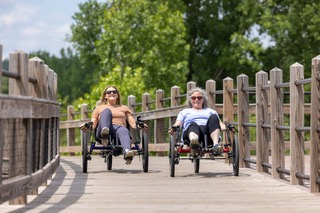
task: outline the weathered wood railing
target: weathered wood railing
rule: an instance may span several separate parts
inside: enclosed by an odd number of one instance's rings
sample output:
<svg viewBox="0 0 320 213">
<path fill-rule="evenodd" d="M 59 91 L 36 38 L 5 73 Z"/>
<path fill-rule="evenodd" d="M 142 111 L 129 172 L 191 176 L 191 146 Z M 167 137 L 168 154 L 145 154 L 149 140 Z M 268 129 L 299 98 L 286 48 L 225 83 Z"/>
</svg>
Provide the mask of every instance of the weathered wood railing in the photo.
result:
<svg viewBox="0 0 320 213">
<path fill-rule="evenodd" d="M 59 118 L 60 114 L 59 105 L 57 101 L 57 76 L 41 59 L 37 58 L 28 59 L 28 54 L 21 51 L 10 53 L 9 60 L 9 71 L 3 70 L 0 62 L 0 105 L 1 105 L 0 118 L 0 204 L 7 201 L 11 204 L 27 204 L 27 195 L 37 195 L 39 186 L 46 184 L 56 170 L 59 165 Z M 1 82 L 8 82 L 8 94 L 3 94 L 2 89 Z M 2 47 L 0 44 L 0 60 L 2 63 Z"/>
<path fill-rule="evenodd" d="M 309 181 L 310 192 L 320 192 L 320 93 L 320 55 L 312 59 L 312 76 L 308 79 L 304 79 L 304 67 L 296 62 L 290 68 L 290 82 L 283 82 L 282 70 L 275 68 L 268 73 L 263 71 L 256 72 L 255 86 L 250 87 L 248 76 L 242 74 L 237 77 L 237 84 L 235 88 L 233 79 L 228 77 L 223 80 L 223 90 L 216 90 L 215 80 L 207 80 L 206 89 L 210 102 L 209 107 L 216 109 L 221 116 L 222 120 L 236 125 L 239 131 L 238 135 L 240 150 L 240 167 L 247 167 L 255 166 L 258 172 L 265 172 L 270 173 L 274 179 L 285 179 L 285 175 L 290 177 L 290 184 L 308 186 L 304 181 Z M 156 101 L 150 100 L 150 94 L 143 94 L 141 103 L 136 103 L 134 96 L 128 96 L 128 106 L 145 121 L 151 123 L 149 132 L 150 144 L 150 150 L 157 151 L 168 150 L 167 129 L 174 121 L 178 113 L 186 105 L 180 104 L 185 95 L 180 95 L 180 88 L 175 86 L 171 88 L 171 96 L 166 99 L 163 90 L 156 91 Z M 87 105 L 83 103 L 81 113 L 81 119 L 61 122 L 59 128 L 71 130 L 78 127 L 84 122 L 88 121 L 89 113 Z M 286 148 L 290 153 L 290 168 L 286 168 L 285 161 Z M 305 162 L 305 154 L 308 150 L 304 147 L 309 147 L 310 153 L 310 162 Z M 69 105 L 68 118 L 74 118 L 73 107 Z M 186 91 L 197 86 L 195 82 L 188 82 Z M 222 103 L 216 103 L 217 95 L 222 95 Z M 142 112 L 135 111 L 137 106 L 141 106 Z M 166 101 L 170 101 L 170 107 L 164 107 Z M 306 164 L 311 167 L 309 171 L 305 171 Z M 255 155 L 251 154 L 250 149 L 255 149 Z M 151 110 L 151 104 L 155 104 L 155 109 Z M 69 133 L 68 139 L 75 139 Z M 68 144 L 75 144 L 69 140 Z M 310 133 L 307 138 L 306 133 Z"/>
</svg>

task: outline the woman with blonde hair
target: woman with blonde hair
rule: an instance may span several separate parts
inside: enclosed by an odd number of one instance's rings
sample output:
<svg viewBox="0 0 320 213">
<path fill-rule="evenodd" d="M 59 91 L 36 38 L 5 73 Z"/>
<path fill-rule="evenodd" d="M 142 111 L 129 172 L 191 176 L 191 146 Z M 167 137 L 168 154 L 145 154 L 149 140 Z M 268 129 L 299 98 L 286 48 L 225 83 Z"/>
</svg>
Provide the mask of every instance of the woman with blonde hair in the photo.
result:
<svg viewBox="0 0 320 213">
<path fill-rule="evenodd" d="M 103 146 L 108 146 L 108 142 L 109 134 L 113 139 L 118 138 L 123 148 L 124 158 L 127 164 L 131 164 L 134 154 L 131 150 L 131 141 L 129 129 L 127 127 L 127 122 L 131 128 L 136 128 L 135 122 L 132 111 L 126 106 L 121 104 L 121 96 L 119 91 L 116 86 L 107 86 L 101 96 L 100 103 L 94 110 L 91 117 L 92 127 L 93 130 L 96 129 L 96 138 L 101 138 Z"/>
</svg>

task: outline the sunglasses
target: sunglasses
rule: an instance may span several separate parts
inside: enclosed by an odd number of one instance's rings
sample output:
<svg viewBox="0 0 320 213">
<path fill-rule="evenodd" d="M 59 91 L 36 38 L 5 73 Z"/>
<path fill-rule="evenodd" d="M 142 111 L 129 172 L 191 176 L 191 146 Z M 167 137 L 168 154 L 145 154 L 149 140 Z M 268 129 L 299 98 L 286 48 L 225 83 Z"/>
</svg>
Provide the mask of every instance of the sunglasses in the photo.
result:
<svg viewBox="0 0 320 213">
<path fill-rule="evenodd" d="M 115 94 L 119 93 L 115 90 L 110 90 L 108 91 L 104 92 L 107 94 Z"/>
<path fill-rule="evenodd" d="M 191 99 L 194 100 L 199 99 L 197 100 L 202 100 L 203 97 L 201 96 L 191 96 Z"/>
</svg>

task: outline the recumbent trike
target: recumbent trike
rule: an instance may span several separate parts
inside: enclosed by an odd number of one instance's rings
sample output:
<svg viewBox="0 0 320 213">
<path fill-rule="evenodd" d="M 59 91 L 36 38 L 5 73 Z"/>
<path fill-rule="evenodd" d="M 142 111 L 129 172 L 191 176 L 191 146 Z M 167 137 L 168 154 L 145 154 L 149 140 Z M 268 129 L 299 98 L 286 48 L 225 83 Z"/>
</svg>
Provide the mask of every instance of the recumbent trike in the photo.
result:
<svg viewBox="0 0 320 213">
<path fill-rule="evenodd" d="M 170 138 L 169 160 L 170 170 L 170 176 L 173 177 L 175 176 L 175 165 L 179 164 L 179 160 L 191 160 L 194 165 L 194 172 L 199 174 L 200 163 L 200 159 L 212 159 L 210 160 L 219 159 L 226 159 L 220 154 L 224 153 L 227 154 L 227 158 L 229 159 L 229 164 L 232 163 L 233 173 L 234 177 L 239 175 L 239 146 L 236 132 L 237 132 L 236 128 L 230 124 L 226 124 L 226 131 L 227 143 L 223 145 L 223 152 L 218 155 L 214 154 L 214 146 L 208 146 L 206 134 L 203 141 L 199 141 L 201 145 L 196 151 L 187 146 L 181 141 L 182 135 L 182 128 L 179 126 L 172 126 L 173 131 L 175 131 L 178 133 L 175 135 L 171 135 Z M 205 157 L 204 158 L 205 154 L 210 154 L 215 156 L 212 157 Z M 187 157 L 182 156 L 183 154 L 187 154 Z"/>
<path fill-rule="evenodd" d="M 113 139 L 110 134 L 108 141 L 109 141 L 108 145 L 102 145 L 102 141 L 101 138 L 97 138 L 95 133 L 92 129 L 92 122 L 89 122 L 84 125 L 88 131 L 82 131 L 82 163 L 83 173 L 87 173 L 88 164 L 88 160 L 91 160 L 91 156 L 94 150 L 100 150 L 100 156 L 105 159 L 105 161 L 107 164 L 107 169 L 112 171 L 112 165 L 113 157 L 119 156 L 123 154 L 123 149 L 121 143 L 118 138 Z M 148 148 L 148 136 L 146 130 L 144 129 L 145 125 L 142 121 L 140 116 L 138 116 L 136 122 L 136 129 L 135 140 L 131 149 L 135 155 L 142 156 L 142 164 L 144 172 L 148 172 L 149 157 Z"/>
</svg>

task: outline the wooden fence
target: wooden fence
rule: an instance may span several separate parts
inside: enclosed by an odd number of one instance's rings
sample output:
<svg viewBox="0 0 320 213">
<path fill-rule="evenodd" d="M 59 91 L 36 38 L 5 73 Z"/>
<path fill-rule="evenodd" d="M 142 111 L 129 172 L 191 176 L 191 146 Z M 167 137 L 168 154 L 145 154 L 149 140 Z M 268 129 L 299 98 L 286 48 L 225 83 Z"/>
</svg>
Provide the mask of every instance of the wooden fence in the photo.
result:
<svg viewBox="0 0 320 213">
<path fill-rule="evenodd" d="M 239 130 L 238 135 L 240 150 L 240 167 L 253 167 L 259 172 L 266 172 L 276 179 L 289 180 L 291 185 L 302 185 L 310 188 L 310 193 L 320 192 L 320 81 L 320 55 L 312 59 L 311 78 L 304 78 L 304 66 L 295 62 L 290 68 L 290 82 L 283 82 L 283 71 L 277 67 L 268 72 L 262 71 L 256 72 L 255 86 L 249 86 L 249 79 L 245 74 L 239 75 L 235 86 L 234 80 L 228 77 L 223 80 L 223 86 L 222 90 L 216 90 L 216 82 L 210 79 L 206 83 L 206 90 L 210 103 L 209 107 L 217 110 L 223 121 L 234 124 Z M 180 88 L 175 86 L 171 88 L 171 96 L 166 98 L 163 90 L 156 90 L 155 100 L 150 100 L 150 94 L 146 93 L 142 95 L 142 103 L 136 103 L 136 96 L 128 96 L 128 105 L 136 115 L 140 115 L 145 122 L 149 122 L 149 147 L 149 151 L 168 151 L 168 145 L 167 130 L 173 123 L 179 111 L 186 106 L 181 100 L 185 98 L 186 94 L 180 94 Z M 67 129 L 68 146 L 74 145 L 75 135 L 74 130 L 83 123 L 89 121 L 90 110 L 84 103 L 81 108 L 81 118 L 76 120 L 73 106 L 68 106 L 68 120 L 60 123 L 60 129 Z M 187 91 L 197 86 L 195 82 L 189 82 L 186 87 Z M 289 155 L 290 164 L 286 165 L 285 155 Z M 218 95 L 222 95 L 222 103 L 217 103 Z M 137 106 L 141 108 L 141 112 L 136 111 Z M 167 101 L 170 105 L 165 107 Z M 307 172 L 306 165 L 310 168 Z M 311 159 L 307 163 L 305 159 Z M 253 148 L 255 153 L 251 154 Z"/>
<path fill-rule="evenodd" d="M 0 118 L 0 204 L 7 201 L 11 204 L 27 204 L 27 195 L 37 195 L 39 186 L 46 184 L 59 165 L 60 160 L 59 151 L 59 124 L 60 108 L 57 99 L 57 75 L 40 59 L 36 57 L 29 60 L 27 54 L 21 51 L 17 51 L 10 54 L 9 59 L 9 70 L 7 71 L 2 69 L 2 45 L 0 45 L 0 105 L 1 105 Z M 8 92 L 3 92 L 1 83 L 8 84 Z"/>
</svg>

